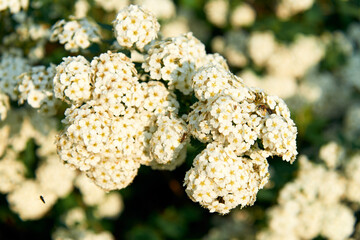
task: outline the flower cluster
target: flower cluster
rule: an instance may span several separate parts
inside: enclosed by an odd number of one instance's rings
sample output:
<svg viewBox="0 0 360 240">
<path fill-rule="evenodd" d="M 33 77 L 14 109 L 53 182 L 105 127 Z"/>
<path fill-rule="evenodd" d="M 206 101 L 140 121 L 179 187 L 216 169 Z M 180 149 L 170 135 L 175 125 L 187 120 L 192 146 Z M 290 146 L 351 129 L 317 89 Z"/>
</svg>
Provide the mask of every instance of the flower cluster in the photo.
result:
<svg viewBox="0 0 360 240">
<path fill-rule="evenodd" d="M 29 4 L 29 0 L 4 0 L 0 2 L 0 11 L 2 11 L 8 8 L 9 8 L 10 12 L 12 13 L 16 13 L 20 12 L 21 9 L 27 9 Z"/>
<path fill-rule="evenodd" d="M 191 81 L 193 75 L 197 69 L 203 65 L 206 58 L 205 46 L 196 38 L 191 33 L 187 33 L 178 37 L 167 39 L 157 42 L 151 46 L 146 57 L 142 67 L 144 68 L 146 72 L 149 72 L 152 79 L 160 80 L 161 79 L 169 82 L 169 89 L 177 89 L 185 94 L 189 94 L 192 92 Z"/>
<path fill-rule="evenodd" d="M 65 44 L 65 49 L 72 52 L 77 52 L 80 48 L 85 49 L 89 47 L 92 42 L 99 42 L 100 38 L 99 28 L 93 23 L 84 18 L 76 20 L 76 19 L 70 21 L 66 21 L 63 19 L 54 24 L 51 31 L 50 41 L 58 41 L 62 44 Z"/>
<path fill-rule="evenodd" d="M 244 2 L 243 3 L 237 6 L 233 11 L 230 18 L 231 22 L 231 25 L 235 27 L 240 27 L 252 25 L 255 20 L 256 16 L 256 13 L 254 9 L 248 4 Z"/>
<path fill-rule="evenodd" d="M 313 239 L 320 235 L 326 238 L 335 240 L 346 239 L 352 234 L 355 222 L 355 218 L 351 209 L 341 202 L 344 197 L 346 189 L 346 183 L 345 178 L 334 169 L 329 169 L 323 166 L 312 163 L 303 155 L 300 159 L 300 170 L 296 179 L 292 182 L 285 185 L 281 192 L 278 200 L 279 204 L 270 209 L 269 214 L 270 219 L 269 224 L 269 229 L 260 232 L 257 237 L 258 240 L 287 239 Z M 348 169 L 360 165 L 354 161 L 348 164 Z M 350 172 L 356 172 L 360 168 L 356 168 Z M 352 191 L 354 194 L 358 191 Z"/>
<path fill-rule="evenodd" d="M 36 112 L 26 110 L 26 107 L 21 109 L 9 111 L 8 117 L 0 124 L 0 130 L 2 138 L 0 150 L 0 165 L 1 179 L 0 192 L 7 195 L 7 199 L 10 208 L 13 212 L 17 213 L 22 220 L 34 220 L 39 219 L 45 215 L 52 207 L 58 199 L 66 196 L 72 191 L 73 187 L 72 182 L 75 176 L 75 172 L 67 168 L 59 162 L 56 153 L 56 148 L 53 142 L 55 135 L 54 119 L 44 118 L 44 116 L 36 117 L 39 116 Z M 35 171 L 35 179 L 26 178 L 26 173 L 29 169 L 25 165 L 19 158 L 20 154 L 24 150 L 29 139 L 35 139 L 36 145 L 41 146 L 37 150 L 37 154 L 41 160 L 38 167 Z M 39 196 L 43 196 L 46 205 L 40 200 Z M 51 130 L 47 131 L 49 127 Z"/>
<path fill-rule="evenodd" d="M 42 66 L 38 66 L 32 67 L 30 71 L 21 75 L 20 78 L 20 82 L 18 87 L 19 97 L 19 102 L 22 103 L 25 101 L 27 101 L 29 105 L 35 108 L 39 109 L 39 111 L 47 115 L 54 115 L 56 112 L 57 106 L 60 102 L 55 98 L 53 90 L 53 79 L 55 75 L 55 65 L 51 65 L 48 67 Z"/>
<path fill-rule="evenodd" d="M 91 97 L 84 105 L 73 105 L 65 111 L 67 128 L 59 137 L 57 145 L 60 158 L 68 164 L 87 173 L 89 177 L 93 179 L 95 183 L 104 189 L 108 190 L 124 188 L 133 181 L 141 164 L 149 165 L 153 160 L 160 164 L 174 164 L 185 145 L 180 141 L 184 133 L 184 124 L 174 116 L 174 126 L 157 129 L 155 124 L 159 116 L 178 112 L 178 104 L 173 94 L 168 91 L 162 83 L 153 81 L 139 83 L 137 73 L 133 63 L 124 54 L 108 52 L 94 58 L 91 62 L 89 71 L 94 73 L 87 76 L 86 82 L 92 82 Z M 177 138 L 178 144 L 168 143 L 158 134 L 152 135 L 156 131 L 162 131 L 173 134 L 169 141 Z M 61 64 L 59 70 L 65 71 L 61 74 L 68 74 L 66 69 L 70 69 L 67 63 L 72 64 L 76 62 L 79 57 L 74 57 L 69 62 L 67 57 Z M 165 146 L 166 152 L 160 152 L 158 146 Z"/>
<path fill-rule="evenodd" d="M 225 0 L 210 0 L 212 1 L 207 1 L 206 5 L 204 7 L 204 11 L 206 14 L 207 19 L 216 26 L 219 27 L 223 27 L 226 25 L 227 17 L 229 9 L 229 2 Z"/>
<path fill-rule="evenodd" d="M 156 18 L 153 14 L 142 8 L 136 5 L 131 5 L 118 12 L 117 16 L 113 23 L 115 36 L 119 45 L 125 47 L 130 48 L 134 45 L 141 50 L 149 43 L 157 37 L 157 34 L 160 28 L 160 26 Z"/>
<path fill-rule="evenodd" d="M 288 161 L 293 162 L 297 154 L 295 141 L 297 130 L 293 122 L 290 118 L 290 113 L 285 103 L 279 97 L 269 96 L 259 90 L 246 87 L 242 81 L 228 71 L 219 66 L 208 66 L 200 69 L 193 78 L 194 95 L 200 100 L 192 106 L 193 110 L 188 115 L 188 127 L 191 134 L 204 143 L 210 143 L 206 149 L 195 160 L 185 179 L 186 190 L 190 198 L 213 211 L 224 214 L 241 203 L 242 207 L 253 204 L 256 198 L 256 193 L 268 182 L 268 164 L 266 160 L 268 156 L 277 155 Z M 230 176 L 234 176 L 233 180 Z"/>
<path fill-rule="evenodd" d="M 249 56 L 255 64 L 266 69 L 266 74 L 259 76 L 250 70 L 246 70 L 238 75 L 247 80 L 248 85 L 250 85 L 264 89 L 269 93 L 280 97 L 289 99 L 301 91 L 299 88 L 299 79 L 303 78 L 306 74 L 318 64 L 325 54 L 325 45 L 323 40 L 314 36 L 297 35 L 291 44 L 285 44 L 277 42 L 273 33 L 268 31 L 266 32 L 253 32 L 250 36 L 246 44 L 247 46 L 247 52 Z M 311 81 L 312 84 L 316 84 L 318 81 Z"/>
<path fill-rule="evenodd" d="M 290 162 L 294 161 L 297 154 L 295 140 L 297 131 L 285 102 L 278 97 L 266 95 L 262 90 L 248 88 L 242 81 L 231 73 L 223 57 L 217 54 L 206 54 L 204 45 L 190 33 L 180 36 L 152 42 L 145 50 L 145 60 L 141 67 L 149 75 L 141 76 L 130 59 L 121 53 L 107 52 L 89 62 L 82 56 L 64 58 L 62 63 L 56 68 L 57 72 L 54 79 L 55 95 L 73 105 L 64 112 L 66 128 L 58 138 L 57 144 L 59 157 L 67 164 L 82 171 L 104 190 L 122 189 L 132 182 L 141 164 L 148 165 L 155 169 L 173 170 L 185 160 L 186 148 L 190 135 L 209 145 L 204 151 L 197 156 L 185 179 L 186 191 L 191 199 L 214 211 L 224 214 L 239 204 L 243 207 L 254 203 L 257 193 L 267 182 L 269 177 L 267 157 L 277 155 Z M 136 31 L 140 35 L 138 28 L 157 23 L 154 18 L 138 7 L 132 5 L 119 12 L 114 23 L 117 39 L 128 39 L 130 43 L 124 47 L 132 48 L 134 43 L 140 50 L 147 42 L 135 36 L 128 38 L 129 31 Z M 179 105 L 172 90 L 176 89 L 187 95 L 193 92 L 199 101 L 193 105 L 186 122 L 177 116 Z M 163 83 L 153 80 L 167 80 L 167 89 Z"/>
<path fill-rule="evenodd" d="M 68 103 L 79 104 L 85 101 L 90 99 L 91 95 L 91 89 L 92 83 L 91 81 L 93 73 L 91 70 L 90 64 L 82 55 L 77 57 L 68 57 L 63 59 L 63 62 L 56 67 L 56 74 L 53 80 L 54 87 L 55 97 L 60 99 Z"/>
<path fill-rule="evenodd" d="M 257 193 L 267 182 L 269 177 L 268 168 L 268 163 L 265 158 L 269 155 L 264 151 L 249 151 L 250 157 L 241 156 L 237 156 L 231 147 L 224 147 L 216 142 L 207 145 L 207 148 L 200 153 L 194 160 L 193 166 L 186 174 L 185 179 L 186 191 L 188 195 L 193 201 L 198 202 L 204 207 L 208 208 L 212 212 L 216 212 L 225 214 L 240 204 L 242 207 L 255 203 Z"/>
<path fill-rule="evenodd" d="M 216 141 L 233 148 L 237 155 L 243 154 L 259 141 L 270 155 L 277 155 L 282 156 L 284 160 L 293 162 L 297 153 L 295 140 L 297 132 L 296 128 L 293 122 L 290 118 L 290 113 L 284 101 L 276 96 L 269 96 L 257 89 L 251 89 L 245 86 L 241 79 L 233 75 L 229 72 L 218 66 L 212 66 L 204 68 L 197 72 L 193 79 L 193 86 L 195 95 L 200 101 L 195 104 L 188 117 L 190 133 L 201 141 L 206 142 Z"/>
<path fill-rule="evenodd" d="M 21 52 L 15 50 L 13 51 L 8 51 L 3 54 L 1 58 L 0 67 L 0 88 L 2 92 L 10 96 L 10 100 L 17 100 L 18 95 L 18 91 L 17 86 L 19 82 L 19 75 L 30 70 L 30 66 L 27 59 L 22 56 Z"/>
</svg>

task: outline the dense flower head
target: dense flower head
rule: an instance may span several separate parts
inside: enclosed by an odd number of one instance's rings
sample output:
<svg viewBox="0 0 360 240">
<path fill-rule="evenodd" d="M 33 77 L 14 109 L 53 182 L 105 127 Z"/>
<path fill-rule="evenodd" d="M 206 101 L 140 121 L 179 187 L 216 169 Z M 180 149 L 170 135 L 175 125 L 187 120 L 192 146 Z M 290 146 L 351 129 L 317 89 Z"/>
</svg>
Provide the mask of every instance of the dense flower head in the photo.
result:
<svg viewBox="0 0 360 240">
<path fill-rule="evenodd" d="M 206 54 L 206 56 L 204 60 L 203 66 L 212 65 L 216 65 L 225 69 L 225 70 L 229 70 L 229 67 L 226 60 L 223 56 L 218 53 L 213 53 L 215 54 Z"/>
<path fill-rule="evenodd" d="M 216 211 L 222 214 L 226 214 L 233 208 L 240 204 L 243 207 L 247 205 L 252 205 L 255 201 L 257 192 L 267 183 L 269 176 L 265 150 L 260 153 L 254 151 L 249 157 L 238 157 L 231 148 L 225 147 L 215 142 L 208 144 L 206 149 L 201 152 L 194 160 L 193 166 L 186 174 L 185 178 L 186 192 L 192 200 L 198 202 L 203 206 L 207 208 L 212 212 Z"/>
<path fill-rule="evenodd" d="M 111 104 L 118 105 L 122 101 L 122 97 L 132 88 L 136 85 L 138 79 L 137 76 L 137 72 L 134 65 L 127 56 L 121 53 L 115 53 L 107 52 L 109 53 L 104 53 L 99 56 L 94 58 L 91 62 L 91 69 L 94 74 L 94 83 L 93 98 L 100 99 L 104 96 L 109 97 L 114 97 L 115 102 L 111 101 L 108 103 Z M 130 106 L 138 104 L 139 100 L 134 99 L 135 102 L 131 101 L 125 102 Z M 134 91 L 134 95 L 137 95 L 135 91 L 141 89 L 131 89 Z M 132 95 L 127 97 L 132 100 L 133 99 Z"/>
<path fill-rule="evenodd" d="M 124 54 L 108 52 L 94 58 L 88 66 L 87 71 L 92 72 L 87 81 L 92 83 L 89 94 L 90 99 L 83 105 L 73 105 L 66 110 L 64 122 L 68 126 L 58 139 L 58 152 L 62 160 L 71 166 L 85 172 L 99 186 L 106 190 L 119 189 L 123 188 L 130 184 L 137 173 L 140 164 L 149 164 L 152 160 L 151 156 L 156 156 L 155 159 L 162 165 L 171 164 L 173 165 L 185 144 L 173 145 L 169 142 L 159 142 L 169 147 L 170 155 L 152 155 L 150 145 L 152 135 L 156 130 L 155 124 L 158 117 L 171 113 L 176 114 L 178 107 L 175 95 L 169 92 L 161 82 L 153 81 L 139 83 L 137 73 L 133 63 Z M 175 131 L 179 138 L 185 133 L 185 124 L 175 118 L 173 126 L 167 131 Z M 63 74 L 68 75 L 73 69 L 66 68 L 58 68 Z M 153 145 L 158 144 L 153 140 Z"/>
<path fill-rule="evenodd" d="M 218 67 L 211 66 L 202 69 L 194 76 L 193 85 L 195 94 L 200 101 L 193 105 L 193 110 L 188 117 L 190 133 L 203 142 L 209 142 L 216 141 L 233 148 L 237 155 L 241 155 L 247 151 L 260 140 L 264 148 L 271 155 L 277 155 L 282 156 L 284 160 L 293 162 L 297 154 L 295 141 L 297 130 L 293 122 L 290 118 L 290 113 L 284 101 L 276 96 L 270 96 L 259 90 L 246 87 L 240 79 L 223 69 Z"/>
<path fill-rule="evenodd" d="M 98 185 L 105 189 L 123 188 L 129 184 L 137 174 L 137 171 L 140 166 L 139 157 L 139 151 L 135 148 L 139 143 L 137 133 L 130 130 L 134 128 L 134 124 L 140 124 L 141 122 L 131 119 L 121 120 L 113 117 L 110 112 L 105 110 L 101 105 L 96 105 L 96 101 L 90 101 L 79 108 L 74 108 L 73 111 L 67 111 L 67 117 L 74 120 L 69 122 L 69 126 L 66 130 L 60 137 L 58 143 L 58 151 L 60 158 L 68 164 L 87 173 Z M 122 128 L 120 132 L 118 128 Z M 142 126 L 136 125 L 140 128 Z"/>
<path fill-rule="evenodd" d="M 0 88 L 2 92 L 10 96 L 11 100 L 17 100 L 18 95 L 18 91 L 17 86 L 20 81 L 18 77 L 23 73 L 28 71 L 30 68 L 29 61 L 23 57 L 20 51 L 14 50 L 15 51 L 4 52 L 1 57 L 0 66 Z"/>
<path fill-rule="evenodd" d="M 92 42 L 97 42 L 100 40 L 100 36 L 99 29 L 96 25 L 85 18 L 80 19 L 75 19 L 68 21 L 63 19 L 54 24 L 51 31 L 50 41 L 58 41 L 62 44 L 65 44 L 65 49 L 72 52 L 77 52 L 80 48 L 85 49 L 89 47 Z"/>
<path fill-rule="evenodd" d="M 131 5 L 119 11 L 113 23 L 115 36 L 119 45 L 127 48 L 131 48 L 135 45 L 138 49 L 142 50 L 145 46 L 157 37 L 157 34 L 160 28 L 160 26 L 156 18 L 153 14 L 139 6 L 135 5 Z"/>
<path fill-rule="evenodd" d="M 93 73 L 91 69 L 90 64 L 83 56 L 80 55 L 76 57 L 65 57 L 61 63 L 56 67 L 56 74 L 53 80 L 54 87 L 55 97 L 60 99 L 68 103 L 79 104 L 91 98 L 91 90 L 93 78 Z"/>
<path fill-rule="evenodd" d="M 27 101 L 29 105 L 35 108 L 39 109 L 39 111 L 47 115 L 52 115 L 56 113 L 56 107 L 60 102 L 55 98 L 53 90 L 53 79 L 55 75 L 56 70 L 55 65 L 51 65 L 48 67 L 42 66 L 38 66 L 32 67 L 30 71 L 19 76 L 21 80 L 18 87 L 19 95 L 19 102 L 22 103 L 25 101 Z"/>
<path fill-rule="evenodd" d="M 167 39 L 154 43 L 150 48 L 145 58 L 145 62 L 142 66 L 146 72 L 149 72 L 152 79 L 160 80 L 161 79 L 169 82 L 169 89 L 178 89 L 183 93 L 188 95 L 192 92 L 191 81 L 193 75 L 197 69 L 203 65 L 206 58 L 205 46 L 196 38 L 195 38 L 191 32 L 177 37 Z"/>
</svg>

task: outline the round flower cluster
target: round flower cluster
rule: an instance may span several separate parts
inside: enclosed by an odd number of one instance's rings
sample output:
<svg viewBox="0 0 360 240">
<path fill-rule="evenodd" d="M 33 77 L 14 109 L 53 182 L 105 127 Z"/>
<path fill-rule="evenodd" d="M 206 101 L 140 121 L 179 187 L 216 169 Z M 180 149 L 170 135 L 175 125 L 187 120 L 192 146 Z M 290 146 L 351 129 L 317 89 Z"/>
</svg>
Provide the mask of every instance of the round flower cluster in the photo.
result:
<svg viewBox="0 0 360 240">
<path fill-rule="evenodd" d="M 9 52 L 4 52 L 1 59 L 0 64 L 0 88 L 2 92 L 10 96 L 11 100 L 17 100 L 18 95 L 18 91 L 17 86 L 19 82 L 18 76 L 23 73 L 29 71 L 30 67 L 27 59 L 23 58 L 22 54 L 16 50 Z"/>
<path fill-rule="evenodd" d="M 319 152 L 319 157 L 326 165 L 329 169 L 335 169 L 340 166 L 344 159 L 345 155 L 345 149 L 341 146 L 339 145 L 335 142 L 330 142 L 323 146 L 322 146 Z"/>
<path fill-rule="evenodd" d="M 210 66 L 204 68 L 197 72 L 193 79 L 193 86 L 195 95 L 200 101 L 194 104 L 193 108 L 188 117 L 190 133 L 203 142 L 208 142 L 217 141 L 233 148 L 237 155 L 243 154 L 259 141 L 261 141 L 262 147 L 271 155 L 277 155 L 282 156 L 284 160 L 293 162 L 297 154 L 295 141 L 297 132 L 294 122 L 290 118 L 290 113 L 284 101 L 276 96 L 269 96 L 257 89 L 250 89 L 243 84 L 242 80 L 233 75 L 229 72 L 217 66 Z"/>
<path fill-rule="evenodd" d="M 16 13 L 20 12 L 21 9 L 27 9 L 29 4 L 29 0 L 4 0 L 0 1 L 0 11 L 2 11 L 8 8 L 9 8 L 10 12 L 12 13 Z"/>
<path fill-rule="evenodd" d="M 40 184 L 40 183 L 34 180 L 26 180 L 21 183 L 14 191 L 10 192 L 7 196 L 7 200 L 12 211 L 17 212 L 22 220 L 33 220 L 38 219 L 45 215 L 45 214 L 55 203 L 57 199 L 56 194 L 49 190 L 44 189 Z M 47 204 L 44 204 L 39 198 L 39 196 L 46 196 L 45 200 Z M 32 196 L 31 198 L 28 196 Z"/>
<path fill-rule="evenodd" d="M 0 92 L 0 120 L 4 120 L 7 116 L 7 113 L 10 108 L 9 98 L 8 95 L 4 94 L 5 93 Z"/>
<path fill-rule="evenodd" d="M 162 83 L 154 81 L 139 83 L 134 65 L 124 54 L 108 52 L 94 58 L 90 64 L 91 72 L 96 73 L 88 77 L 87 82 L 92 82 L 94 86 L 91 93 L 91 99 L 81 106 L 73 105 L 65 111 L 66 117 L 64 121 L 68 126 L 58 139 L 58 152 L 62 160 L 68 164 L 87 173 L 89 177 L 93 179 L 97 185 L 107 190 L 120 189 L 125 187 L 132 182 L 141 164 L 149 165 L 153 160 L 161 164 L 174 164 L 185 144 L 180 141 L 185 131 L 184 123 L 174 117 L 170 119 L 175 126 L 170 127 L 166 126 L 157 130 L 155 124 L 159 116 L 177 112 L 178 104 L 174 95 L 168 91 Z M 159 134 L 152 138 L 153 132 L 163 130 L 174 135 L 169 139 L 158 138 Z M 73 61 L 64 61 L 61 69 L 68 69 L 67 63 L 72 64 L 77 58 L 73 57 Z M 157 146 L 165 146 L 166 152 L 160 153 Z M 174 136 L 180 143 L 179 144 L 167 142 L 174 140 Z M 62 74 L 68 74 L 65 70 Z"/>
<path fill-rule="evenodd" d="M 55 75 L 55 65 L 51 65 L 48 67 L 42 66 L 38 66 L 32 67 L 30 71 L 19 76 L 21 80 L 18 87 L 19 95 L 19 102 L 22 103 L 25 101 L 34 108 L 38 108 L 40 112 L 41 112 L 47 115 L 52 115 L 56 114 L 57 104 L 58 106 L 59 102 L 54 96 L 53 89 L 53 79 Z"/>
<path fill-rule="evenodd" d="M 44 190 L 50 191 L 55 194 L 58 198 L 62 198 L 67 196 L 73 189 L 73 180 L 76 176 L 76 172 L 69 169 L 64 166 L 59 160 L 56 154 L 48 155 L 46 159 L 36 170 L 36 178 L 39 183 Z"/>
<path fill-rule="evenodd" d="M 131 48 L 134 44 L 140 51 L 149 43 L 157 37 L 157 34 L 160 29 L 160 26 L 156 18 L 153 14 L 139 6 L 135 5 L 131 5 L 118 12 L 117 16 L 113 23 L 115 36 L 119 45 L 124 47 Z"/>
<path fill-rule="evenodd" d="M 80 104 L 85 101 L 89 100 L 91 96 L 91 89 L 92 83 L 91 81 L 93 73 L 91 70 L 90 63 L 82 56 L 78 56 L 76 57 L 70 57 L 64 58 L 62 63 L 56 67 L 56 74 L 53 80 L 54 87 L 55 97 L 72 104 Z"/>
<path fill-rule="evenodd" d="M 230 21 L 232 26 L 236 27 L 240 27 L 252 25 L 255 20 L 256 16 L 256 12 L 255 11 L 249 4 L 243 3 L 239 5 L 232 11 Z"/>
<path fill-rule="evenodd" d="M 207 148 L 200 153 L 194 160 L 193 166 L 186 174 L 185 178 L 186 192 L 193 201 L 199 202 L 202 206 L 207 208 L 212 212 L 218 212 L 222 214 L 226 214 L 233 208 L 240 204 L 243 207 L 247 205 L 251 205 L 255 202 L 257 193 L 267 182 L 269 177 L 268 168 L 268 163 L 265 158 L 269 155 L 264 151 L 251 151 L 250 157 L 240 157 L 236 155 L 233 149 L 214 142 L 207 145 Z"/>
<path fill-rule="evenodd" d="M 142 66 L 146 72 L 149 72 L 152 79 L 169 81 L 169 89 L 178 89 L 183 93 L 188 95 L 192 92 L 191 83 L 192 77 L 196 70 L 204 64 L 204 60 L 206 57 L 205 46 L 196 38 L 191 33 L 187 33 L 178 37 L 176 37 L 160 41 L 151 46 L 145 58 L 145 61 Z"/>
<path fill-rule="evenodd" d="M 268 60 L 274 52 L 277 46 L 277 44 L 275 40 L 275 37 L 273 33 L 269 31 L 265 31 L 267 32 L 253 32 L 250 36 L 248 42 L 248 51 L 251 58 L 257 66 L 264 66 L 267 62 Z"/>
<path fill-rule="evenodd" d="M 280 203 L 269 211 L 269 229 L 260 232 L 257 237 L 258 240 L 292 239 L 296 240 L 305 239 L 314 239 L 320 235 L 325 238 L 337 240 L 349 238 L 353 231 L 355 222 L 355 218 L 352 209 L 341 203 L 345 190 L 345 179 L 334 170 L 328 169 L 321 165 L 314 164 L 308 160 L 304 155 L 300 159 L 300 170 L 296 179 L 292 182 L 285 185 L 281 191 L 278 201 Z"/>
<path fill-rule="evenodd" d="M 223 68 L 218 65 L 203 67 L 194 75 L 192 87 L 199 101 L 192 106 L 193 110 L 188 115 L 188 127 L 191 134 L 204 143 L 209 143 L 208 148 L 197 157 L 185 178 L 186 191 L 190 198 L 212 211 L 216 211 L 225 214 L 238 205 L 244 206 L 253 204 L 256 198 L 256 193 L 267 183 L 269 174 L 266 158 L 273 155 L 281 156 L 284 160 L 293 162 L 297 154 L 295 141 L 297 130 L 293 122 L 290 118 L 290 113 L 285 103 L 279 97 L 269 96 L 259 90 L 246 87 L 241 80 Z M 208 184 L 201 183 L 202 178 L 207 179 Z M 232 180 L 231 176 L 235 176 L 231 183 L 227 182 Z"/>
<path fill-rule="evenodd" d="M 51 30 L 51 34 L 50 39 L 52 41 L 58 41 L 62 44 L 65 44 L 65 49 L 71 52 L 77 52 L 80 48 L 85 49 L 89 47 L 92 42 L 98 42 L 100 39 L 100 35 L 99 28 L 93 23 L 89 22 L 85 17 L 81 19 L 75 19 L 70 21 L 66 21 L 63 19 L 54 24 Z"/>
<path fill-rule="evenodd" d="M 204 11 L 208 20 L 213 24 L 218 27 L 223 27 L 226 25 L 229 8 L 229 2 L 226 0 L 210 0 L 212 1 L 207 1 L 204 7 Z"/>
</svg>

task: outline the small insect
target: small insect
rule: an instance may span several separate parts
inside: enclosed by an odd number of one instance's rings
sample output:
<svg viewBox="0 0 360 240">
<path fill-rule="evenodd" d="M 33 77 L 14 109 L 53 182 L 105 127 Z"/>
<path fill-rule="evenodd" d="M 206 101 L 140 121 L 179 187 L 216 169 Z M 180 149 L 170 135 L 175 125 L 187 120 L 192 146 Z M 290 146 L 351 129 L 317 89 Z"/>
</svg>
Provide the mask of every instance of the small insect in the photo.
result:
<svg viewBox="0 0 360 240">
<path fill-rule="evenodd" d="M 225 204 L 225 202 L 222 196 L 218 196 L 217 199 L 219 202 L 220 203 Z"/>
<path fill-rule="evenodd" d="M 267 105 L 261 104 L 258 106 L 258 109 L 264 117 L 266 114 L 267 113 L 271 115 L 273 112 L 273 111 L 266 106 Z"/>
<path fill-rule="evenodd" d="M 184 142 L 185 139 L 187 135 L 187 133 L 184 133 L 180 141 L 181 143 Z"/>
<path fill-rule="evenodd" d="M 41 195 L 40 194 L 40 199 L 45 205 L 45 201 L 43 196 Z"/>
</svg>

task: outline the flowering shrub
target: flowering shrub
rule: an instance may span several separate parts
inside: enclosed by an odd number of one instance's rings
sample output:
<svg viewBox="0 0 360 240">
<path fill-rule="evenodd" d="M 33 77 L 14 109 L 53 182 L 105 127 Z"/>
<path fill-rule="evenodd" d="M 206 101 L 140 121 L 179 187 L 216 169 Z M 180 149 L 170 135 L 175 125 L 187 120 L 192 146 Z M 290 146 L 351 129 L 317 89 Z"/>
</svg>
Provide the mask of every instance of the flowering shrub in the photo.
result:
<svg viewBox="0 0 360 240">
<path fill-rule="evenodd" d="M 7 0 L 0 3 L 0 238 L 16 239 L 29 231 L 35 238 L 72 239 L 294 239 L 359 239 L 359 233 L 359 131 L 359 73 L 360 27 L 356 13 L 359 7 L 351 1 L 298 1 L 283 0 L 275 2 L 214 0 L 198 1 L 147 0 L 121 1 L 91 1 L 85 0 L 54 2 L 39 0 Z"/>
</svg>

